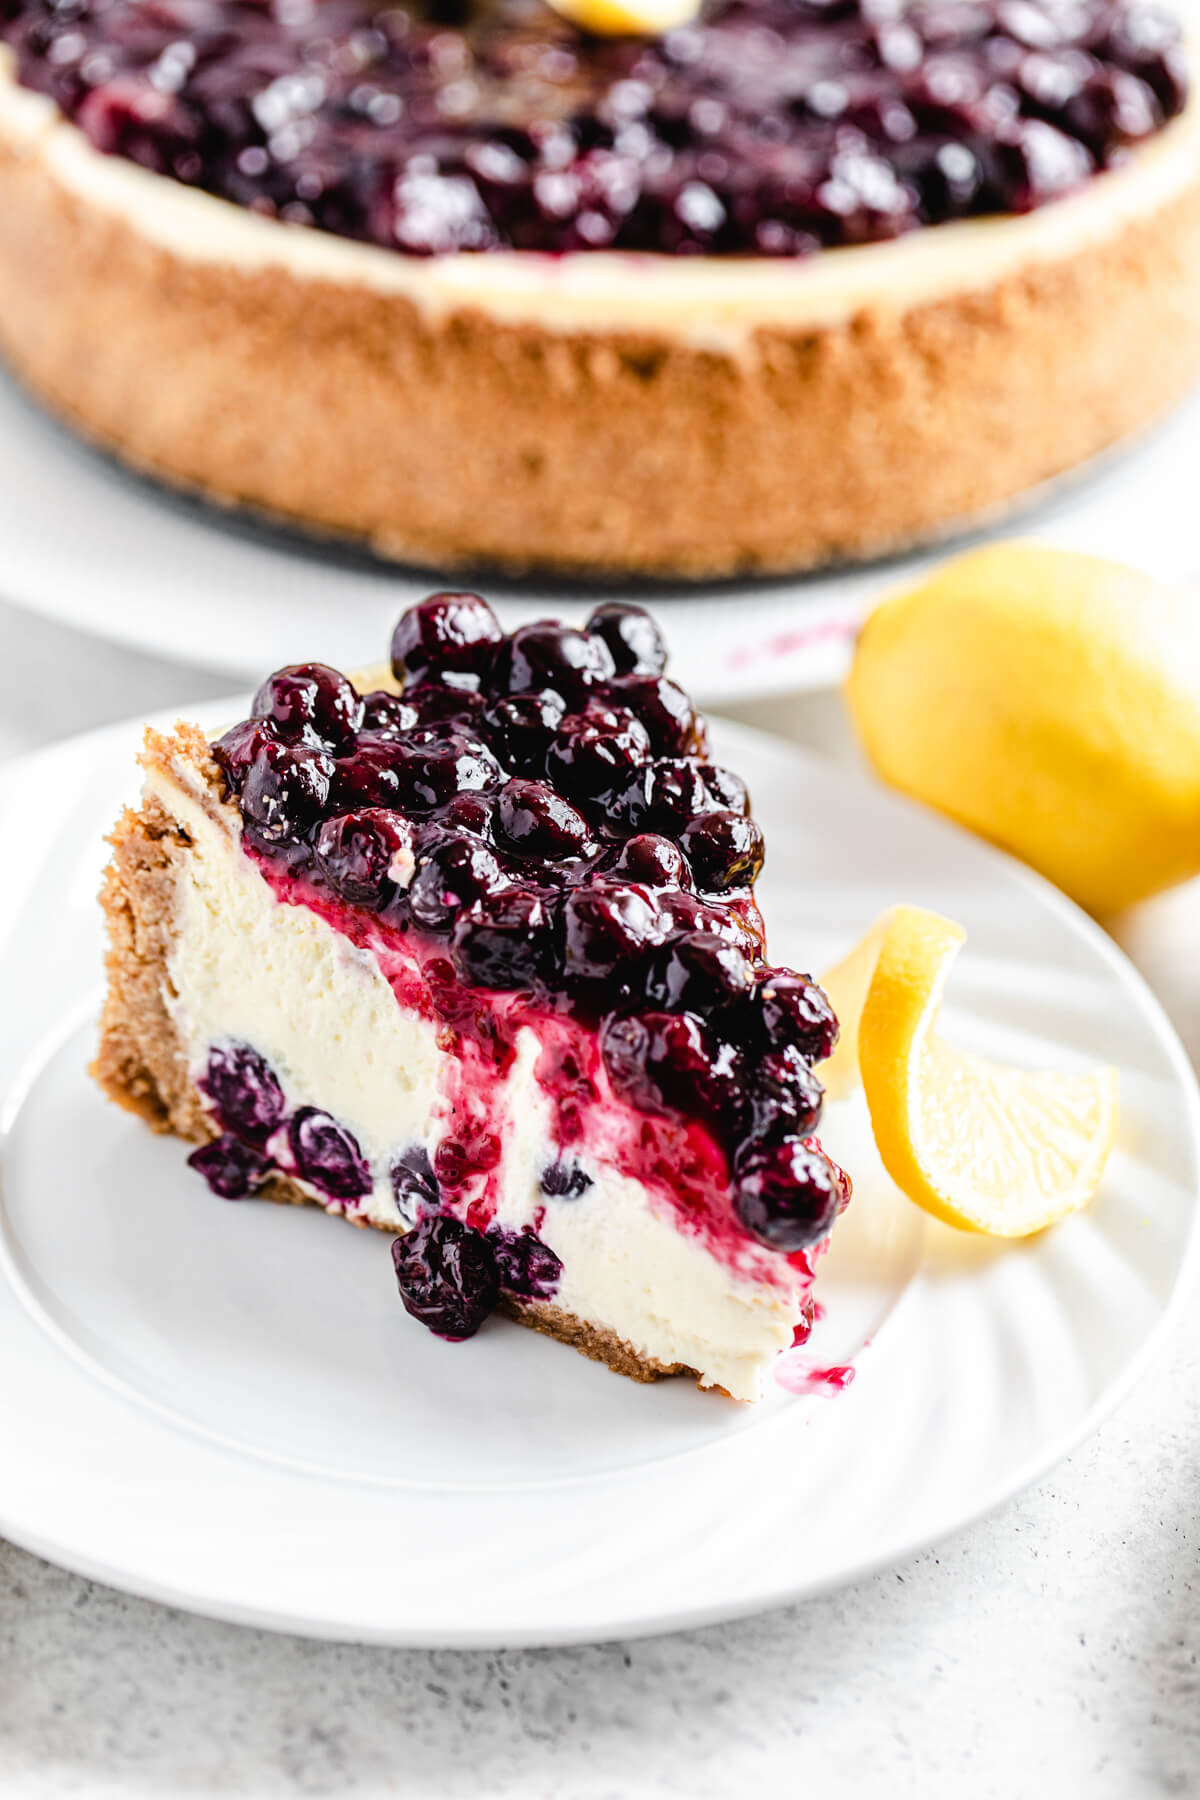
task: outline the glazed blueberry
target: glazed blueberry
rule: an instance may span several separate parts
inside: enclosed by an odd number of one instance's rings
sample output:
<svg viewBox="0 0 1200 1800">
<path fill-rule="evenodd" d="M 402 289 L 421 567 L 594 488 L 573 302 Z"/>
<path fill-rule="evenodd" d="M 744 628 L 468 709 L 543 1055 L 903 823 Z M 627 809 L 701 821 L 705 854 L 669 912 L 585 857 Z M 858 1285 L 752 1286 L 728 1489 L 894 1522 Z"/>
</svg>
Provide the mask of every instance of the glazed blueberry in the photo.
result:
<svg viewBox="0 0 1200 1800">
<path fill-rule="evenodd" d="M 703 752 L 706 736 L 704 725 L 688 697 L 679 686 L 664 675 L 637 674 L 622 677 L 610 683 L 609 692 L 614 702 L 625 707 L 637 717 L 647 732 L 655 755 L 670 757 Z"/>
<path fill-rule="evenodd" d="M 733 771 L 715 764 L 705 764 L 702 768 L 702 778 L 706 789 L 716 808 L 746 814 L 750 812 L 750 801 L 747 786 L 740 776 Z"/>
<path fill-rule="evenodd" d="M 494 701 L 484 714 L 480 727 L 502 765 L 521 775 L 539 776 L 545 773 L 547 756 L 565 712 L 565 704 L 559 695 L 549 691 L 533 694 L 517 694 Z"/>
<path fill-rule="evenodd" d="M 276 735 L 284 742 L 314 744 L 341 756 L 351 749 L 363 720 L 364 705 L 347 678 L 325 664 L 311 663 L 285 667 L 268 678 L 256 693 L 252 708 L 253 714 L 270 722 Z"/>
<path fill-rule="evenodd" d="M 330 1198 L 356 1204 L 371 1191 L 372 1183 L 370 1172 L 355 1138 L 328 1114 L 312 1107 L 303 1107 L 293 1115 L 288 1126 L 289 1140 L 300 1176 Z"/>
<path fill-rule="evenodd" d="M 612 866 L 612 874 L 625 877 L 629 881 L 651 887 L 690 887 L 690 872 L 685 858 L 678 845 L 666 838 L 652 833 L 643 833 L 628 839 L 621 847 Z"/>
<path fill-rule="evenodd" d="M 456 795 L 443 807 L 439 816 L 441 824 L 450 829 L 468 833 L 490 842 L 494 836 L 495 805 L 493 794 L 476 791 L 467 791 Z"/>
<path fill-rule="evenodd" d="M 212 754 L 223 774 L 230 792 L 240 794 L 250 767 L 259 751 L 278 740 L 270 726 L 260 720 L 252 718 L 239 722 L 212 745 Z"/>
<path fill-rule="evenodd" d="M 423 1217 L 410 1231 L 394 1240 L 392 1254 L 401 1299 L 408 1313 L 437 1335 L 457 1342 L 476 1334 L 496 1303 L 499 1287 L 495 1255 L 488 1238 L 450 1215 L 434 1215 Z"/>
<path fill-rule="evenodd" d="M 402 808 L 407 802 L 407 785 L 404 780 L 404 763 L 401 747 L 403 741 L 386 728 L 380 732 L 365 730 L 360 734 L 355 752 L 337 763 L 332 786 L 331 803 L 337 811 L 352 811 L 367 808 Z"/>
<path fill-rule="evenodd" d="M 1023 119 L 1001 128 L 992 147 L 993 184 L 1002 209 L 1016 213 L 1027 212 L 1082 185 L 1094 167 L 1092 158 L 1083 145 L 1041 119 Z"/>
<path fill-rule="evenodd" d="M 412 689 L 410 699 L 418 714 L 418 724 L 424 726 L 445 725 L 471 736 L 480 736 L 479 727 L 485 708 L 485 698 L 474 690 L 431 683 Z"/>
<path fill-rule="evenodd" d="M 497 647 L 488 680 L 496 696 L 536 693 L 550 690 L 571 705 L 582 705 L 590 689 L 610 679 L 615 672 L 611 654 L 604 641 L 553 621 L 542 621 L 518 628 Z"/>
<path fill-rule="evenodd" d="M 519 1232 L 493 1228 L 487 1236 L 492 1247 L 500 1288 L 523 1299 L 548 1299 L 555 1293 L 562 1273 L 561 1259 L 528 1226 Z"/>
<path fill-rule="evenodd" d="M 441 1201 L 438 1186 L 428 1154 L 422 1145 L 415 1145 L 395 1157 L 390 1170 L 390 1176 L 393 1193 L 400 1216 L 406 1224 L 412 1225 L 422 1212 L 435 1211 Z"/>
<path fill-rule="evenodd" d="M 243 817 L 266 844 L 280 844 L 300 838 L 319 817 L 328 799 L 335 766 L 327 753 L 308 746 L 267 743 L 256 751 L 241 787 L 240 804 Z"/>
<path fill-rule="evenodd" d="M 747 998 L 755 986 L 752 964 L 742 950 L 709 934 L 692 933 L 670 940 L 655 951 L 646 976 L 646 993 L 652 1004 L 667 1011 L 692 1012 L 706 1017 Z"/>
<path fill-rule="evenodd" d="M 396 626 L 391 645 L 391 667 L 396 678 L 408 691 L 432 680 L 453 687 L 477 687 L 486 675 L 494 647 L 504 635 L 489 605 L 475 593 L 436 593 L 406 611 Z"/>
<path fill-rule="evenodd" d="M 272 1166 L 266 1157 L 231 1134 L 224 1134 L 195 1150 L 187 1158 L 188 1164 L 202 1175 L 212 1191 L 222 1198 L 233 1200 L 245 1197 L 259 1190 L 271 1172 Z"/>
<path fill-rule="evenodd" d="M 643 609 L 634 605 L 612 602 L 595 607 L 585 627 L 589 635 L 602 639 L 607 646 L 618 674 L 661 674 L 666 667 L 667 651 L 662 635 L 651 616 Z"/>
<path fill-rule="evenodd" d="M 563 974 L 568 985 L 581 988 L 613 983 L 624 988 L 635 982 L 648 954 L 661 932 L 658 912 L 650 893 L 633 885 L 599 882 L 570 890 L 562 902 Z"/>
<path fill-rule="evenodd" d="M 772 1142 L 788 1136 L 805 1137 L 815 1131 L 820 1120 L 824 1090 L 809 1064 L 796 1049 L 790 1048 L 769 1053 L 759 1064 L 750 1082 L 750 1107 L 749 1136 L 753 1141 Z"/>
<path fill-rule="evenodd" d="M 636 1016 L 609 1015 L 602 1023 L 600 1038 L 603 1060 L 615 1092 L 640 1109 L 655 1113 L 697 1115 L 715 1131 L 721 1130 L 722 1117 L 736 1103 L 736 1059 L 733 1052 L 704 1021 L 693 1015 L 650 1012 Z"/>
<path fill-rule="evenodd" d="M 380 910 L 398 888 L 406 888 L 414 869 L 412 825 L 397 813 L 379 808 L 367 808 L 331 817 L 322 823 L 315 841 L 316 863 L 337 896 L 349 904 Z"/>
<path fill-rule="evenodd" d="M 472 835 L 454 833 L 441 835 L 427 848 L 422 849 L 408 896 L 413 918 L 424 929 L 434 932 L 448 932 L 463 909 L 486 895 L 494 893 L 504 885 L 505 879 L 496 858 L 486 845 Z"/>
<path fill-rule="evenodd" d="M 576 857 L 584 853 L 590 841 L 590 834 L 586 819 L 547 783 L 517 779 L 508 782 L 498 793 L 496 801 L 496 829 L 498 838 L 511 849 L 533 859 L 552 860 Z"/>
<path fill-rule="evenodd" d="M 843 1202 L 844 1192 L 841 1175 L 819 1149 L 793 1136 L 771 1145 L 753 1147 L 738 1164 L 735 1187 L 735 1208 L 748 1231 L 769 1248 L 785 1252 L 805 1251 L 830 1232 Z"/>
<path fill-rule="evenodd" d="M 665 934 L 674 933 L 701 932 L 737 946 L 753 959 L 758 953 L 758 940 L 751 926 L 741 917 L 730 909 L 705 901 L 690 892 L 675 892 L 664 896 L 659 904 L 664 918 Z"/>
<path fill-rule="evenodd" d="M 681 842 L 699 888 L 711 892 L 723 892 L 731 888 L 751 886 L 760 873 L 764 858 L 764 845 L 761 831 L 753 819 L 739 812 L 713 811 L 689 821 L 683 830 Z"/>
<path fill-rule="evenodd" d="M 712 801 L 704 782 L 700 762 L 687 757 L 661 757 L 639 770 L 613 800 L 612 813 L 629 831 L 636 833 L 652 832 L 671 837 L 679 837 L 696 817 L 711 807 Z"/>
<path fill-rule="evenodd" d="M 200 1085 L 212 1103 L 216 1116 L 225 1129 L 258 1142 L 265 1142 L 282 1122 L 285 1106 L 283 1093 L 277 1078 L 265 1059 L 249 1045 L 237 1043 L 210 1049 L 204 1078 Z"/>
<path fill-rule="evenodd" d="M 0 21 L 23 84 L 49 94 L 95 146 L 266 216 L 384 246 L 391 254 L 606 251 L 800 258 L 827 246 L 885 239 L 940 219 L 1053 199 L 1074 153 L 1082 170 L 1118 160 L 1146 123 L 1146 102 L 1118 90 L 1135 80 L 1155 98 L 1155 123 L 1183 111 L 1189 78 L 1177 20 L 1135 0 L 980 0 L 811 4 L 784 0 L 713 0 L 686 29 L 613 42 L 539 13 L 535 33 L 521 12 L 443 0 L 419 7 L 381 7 L 372 0 L 324 0 L 321 6 L 167 0 L 7 0 Z M 421 679 L 475 682 L 473 596 L 440 595 L 424 604 L 452 615 L 446 630 L 412 628 L 398 649 Z M 592 621 L 620 668 L 656 655 L 634 608 L 603 607 Z M 1086 58 L 1092 92 L 1074 109 L 1070 90 L 1022 73 L 1026 60 Z M 1028 124 L 1058 133 L 1069 152 L 999 140 Z"/>
<path fill-rule="evenodd" d="M 837 1021 L 826 994 L 811 978 L 785 970 L 767 969 L 761 976 L 751 1003 L 756 1019 L 756 1030 L 765 1044 L 774 1049 L 793 1047 L 810 1061 L 823 1061 L 832 1054 L 839 1037 Z"/>
<path fill-rule="evenodd" d="M 608 708 L 593 701 L 584 712 L 564 717 L 547 755 L 546 768 L 555 785 L 581 802 L 606 808 L 650 757 L 650 742 L 645 727 L 629 711 Z"/>
<path fill-rule="evenodd" d="M 545 1167 L 540 1178 L 541 1192 L 550 1197 L 572 1199 L 579 1198 L 593 1186 L 593 1180 L 578 1163 L 563 1159 Z"/>
<path fill-rule="evenodd" d="M 383 690 L 377 690 L 363 696 L 363 715 L 361 728 L 381 739 L 396 738 L 414 728 L 421 721 L 417 707 L 409 700 Z"/>
<path fill-rule="evenodd" d="M 460 979 L 481 987 L 509 991 L 536 987 L 553 978 L 555 962 L 553 920 L 545 898 L 532 890 L 513 888 L 483 897 L 459 916 L 451 936 L 451 959 Z"/>
</svg>

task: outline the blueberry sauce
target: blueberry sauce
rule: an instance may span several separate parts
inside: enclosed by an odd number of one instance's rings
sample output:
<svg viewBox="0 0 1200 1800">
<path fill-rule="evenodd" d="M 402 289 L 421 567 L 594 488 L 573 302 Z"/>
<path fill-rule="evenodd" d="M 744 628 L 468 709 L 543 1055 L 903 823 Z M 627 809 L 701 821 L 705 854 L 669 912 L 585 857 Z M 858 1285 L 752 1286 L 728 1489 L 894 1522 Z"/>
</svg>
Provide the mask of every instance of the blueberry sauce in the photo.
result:
<svg viewBox="0 0 1200 1800">
<path fill-rule="evenodd" d="M 500 1228 L 502 1147 L 495 1096 L 532 1028 L 537 1040 L 533 1078 L 549 1104 L 550 1154 L 537 1179 L 547 1199 L 578 1200 L 594 1186 L 578 1155 L 593 1146 L 618 1173 L 636 1179 L 731 1268 L 761 1271 L 763 1246 L 778 1253 L 792 1283 L 812 1275 L 804 1253 L 826 1238 L 850 1186 L 814 1139 L 824 1093 L 812 1064 L 832 1051 L 838 1030 L 826 996 L 809 978 L 768 964 L 752 883 L 762 857 L 693 855 L 697 821 L 735 819 L 754 828 L 743 783 L 704 757 L 705 724 L 661 670 L 661 642 L 644 612 L 605 605 L 581 633 L 545 622 L 505 635 L 476 596 L 435 595 L 404 615 L 392 647 L 405 710 L 380 734 L 381 706 L 356 710 L 331 670 L 282 671 L 259 691 L 257 718 L 237 724 L 212 747 L 228 797 L 241 811 L 244 845 L 281 903 L 305 906 L 371 956 L 401 1004 L 438 1026 L 447 1128 L 433 1150 L 399 1147 L 388 1171 L 401 1220 L 410 1227 L 446 1213 L 489 1242 L 488 1258 L 425 1232 L 440 1271 L 420 1293 L 413 1248 L 396 1264 L 409 1311 L 443 1319 L 442 1335 L 466 1336 L 473 1311 L 458 1289 L 495 1290 L 543 1300 L 557 1287 L 558 1258 L 532 1231 Z M 215 1047 L 202 1085 L 223 1127 L 252 1149 L 268 1146 L 278 1165 L 352 1212 L 373 1182 L 358 1145 L 342 1124 L 306 1106 L 285 1119 L 282 1089 L 260 1056 L 246 1045 Z M 678 805 L 650 831 L 596 789 L 596 746 L 613 740 L 634 760 L 643 793 L 665 769 Z M 307 784 L 282 781 L 269 822 L 244 802 L 262 765 L 286 776 L 290 758 L 324 759 L 331 771 L 318 807 Z M 540 712 L 539 739 L 523 734 L 514 753 L 509 701 Z M 584 745 L 572 721 L 587 716 L 592 730 Z"/>
<path fill-rule="evenodd" d="M 610 249 L 679 254 L 798 256 L 829 246 L 881 240 L 960 216 L 1028 211 L 1118 162 L 1184 107 L 1189 85 L 1177 24 L 1141 0 L 709 0 L 699 22 L 650 39 L 594 39 L 535 0 L 436 0 L 384 7 L 375 0 L 154 0 L 5 0 L 0 16 L 23 83 L 50 95 L 96 146 L 259 213 L 418 255 L 510 249 L 557 252 Z M 644 667 L 655 643 L 600 626 L 594 636 L 624 668 Z"/>
</svg>

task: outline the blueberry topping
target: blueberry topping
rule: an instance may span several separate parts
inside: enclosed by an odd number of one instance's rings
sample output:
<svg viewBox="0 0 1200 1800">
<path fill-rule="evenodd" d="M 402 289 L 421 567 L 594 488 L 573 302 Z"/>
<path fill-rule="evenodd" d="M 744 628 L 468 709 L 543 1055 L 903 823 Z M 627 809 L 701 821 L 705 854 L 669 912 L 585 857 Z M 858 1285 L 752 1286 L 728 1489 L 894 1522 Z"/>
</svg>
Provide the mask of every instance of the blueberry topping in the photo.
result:
<svg viewBox="0 0 1200 1800">
<path fill-rule="evenodd" d="M 486 845 L 473 836 L 458 833 L 443 835 L 427 849 L 422 850 L 409 893 L 412 915 L 419 925 L 432 932 L 448 932 L 463 909 L 481 898 L 498 890 L 505 882 L 496 858 Z"/>
<path fill-rule="evenodd" d="M 250 763 L 240 793 L 240 807 L 246 823 L 254 827 L 260 839 L 269 844 L 281 844 L 300 837 L 317 821 L 328 799 L 334 771 L 333 761 L 325 752 L 306 746 L 269 742 L 258 749 Z"/>
<path fill-rule="evenodd" d="M 762 973 L 754 998 L 758 1029 L 764 1042 L 772 1048 L 785 1049 L 793 1046 L 810 1061 L 823 1061 L 831 1055 L 838 1041 L 837 1019 L 823 990 L 808 977 L 784 970 L 768 969 Z"/>
<path fill-rule="evenodd" d="M 503 990 L 536 989 L 552 975 L 554 964 L 554 940 L 552 916 L 545 898 L 530 889 L 510 889 L 483 897 L 459 916 L 452 935 L 451 956 L 460 979 L 484 988 Z"/>
<path fill-rule="evenodd" d="M 613 814 L 633 833 L 651 832 L 678 837 L 697 816 L 712 804 L 698 760 L 682 757 L 662 757 L 640 770 L 613 801 Z"/>
<path fill-rule="evenodd" d="M 493 1309 L 500 1291 L 494 1250 L 487 1237 L 451 1216 L 434 1214 L 422 1218 L 409 1232 L 393 1241 L 392 1254 L 401 1299 L 408 1313 L 437 1335 L 457 1342 L 473 1336 Z"/>
<path fill-rule="evenodd" d="M 735 1207 L 746 1229 L 768 1247 L 786 1252 L 805 1250 L 827 1235 L 836 1219 L 845 1195 L 839 1172 L 819 1150 L 794 1136 L 771 1145 L 753 1147 L 738 1164 L 735 1191 Z"/>
<path fill-rule="evenodd" d="M 654 1005 L 668 1011 L 693 1012 L 707 1017 L 746 998 L 754 988 L 753 967 L 743 950 L 706 933 L 689 933 L 670 940 L 655 953 L 646 976 L 646 992 Z"/>
<path fill-rule="evenodd" d="M 440 681 L 452 687 L 477 687 L 487 672 L 494 647 L 504 636 L 491 608 L 476 594 L 445 592 L 428 597 L 403 615 L 393 635 L 390 661 L 394 675 L 409 690 L 427 681 Z"/>
<path fill-rule="evenodd" d="M 1039 204 L 1112 162 L 1183 108 L 1189 86 L 1178 21 L 1139 0 L 966 0 L 960 4 L 712 0 L 693 24 L 649 38 L 592 37 L 561 18 L 507 3 L 478 8 L 459 0 L 382 7 L 373 0 L 322 0 L 321 6 L 266 5 L 260 0 L 9 0 L 0 16 L 23 83 L 50 95 L 95 146 L 264 215 L 411 254 L 603 251 L 797 257 L 834 245 L 886 239 L 947 216 Z M 432 680 L 475 675 L 471 618 L 447 626 L 448 656 Z M 1067 151 L 1018 145 L 1019 163 L 993 158 L 1001 132 L 1056 131 Z M 399 645 L 424 680 L 444 644 L 436 629 Z M 616 608 L 603 608 L 603 633 L 621 668 L 633 633 Z M 1068 57 L 1079 66 L 1075 90 L 1023 65 Z M 446 611 L 482 606 L 473 596 L 445 595 Z M 1154 102 L 1119 91 L 1135 81 Z M 958 166 L 933 179 L 939 157 Z"/>
<path fill-rule="evenodd" d="M 711 1129 L 718 1130 L 721 1113 L 736 1101 L 735 1056 L 702 1019 L 693 1015 L 655 1012 L 632 1017 L 610 1015 L 601 1026 L 601 1051 L 615 1093 L 645 1111 L 667 1114 L 679 1111 L 707 1119 Z"/>
<path fill-rule="evenodd" d="M 241 1043 L 210 1048 L 205 1075 L 201 1084 L 223 1129 L 264 1143 L 282 1123 L 285 1107 L 284 1096 L 279 1081 L 265 1059 L 249 1045 Z"/>
<path fill-rule="evenodd" d="M 582 704 L 590 690 L 614 675 L 613 657 L 602 640 L 549 620 L 521 627 L 496 648 L 489 681 L 497 695 L 538 693 L 549 689 L 570 704 Z"/>
<path fill-rule="evenodd" d="M 562 1270 L 561 1259 L 527 1227 L 518 1232 L 494 1228 L 488 1235 L 493 1250 L 500 1288 L 521 1298 L 543 1300 L 552 1296 L 557 1288 Z"/>
<path fill-rule="evenodd" d="M 545 690 L 539 693 L 519 694 L 497 699 L 484 714 L 482 729 L 500 761 L 519 775 L 540 776 L 545 772 L 547 756 L 565 712 L 565 704 L 556 692 Z"/>
<path fill-rule="evenodd" d="M 750 1089 L 750 1138 L 754 1141 L 774 1141 L 788 1136 L 805 1137 L 815 1131 L 820 1119 L 824 1089 L 807 1061 L 793 1048 L 768 1053 L 755 1070 Z"/>
<path fill-rule="evenodd" d="M 651 616 L 639 606 L 613 602 L 601 605 L 593 610 L 586 627 L 589 635 L 600 638 L 607 646 L 618 674 L 662 674 L 667 662 L 667 650 L 661 633 Z"/>
<path fill-rule="evenodd" d="M 240 794 L 250 767 L 259 751 L 278 741 L 271 727 L 262 720 L 251 718 L 236 724 L 212 745 L 212 754 L 222 772 L 229 790 L 236 794 Z"/>
<path fill-rule="evenodd" d="M 747 786 L 740 776 L 728 769 L 714 764 L 705 764 L 702 769 L 702 777 L 706 788 L 716 808 L 746 814 L 750 812 L 750 801 Z"/>
<path fill-rule="evenodd" d="M 652 887 L 685 887 L 690 885 L 690 874 L 686 860 L 678 845 L 669 839 L 652 833 L 643 833 L 628 839 L 622 846 L 612 866 L 612 872 L 630 881 Z"/>
<path fill-rule="evenodd" d="M 496 828 L 499 839 L 511 849 L 527 856 L 543 860 L 556 860 L 580 856 L 588 846 L 590 836 L 587 820 L 547 783 L 518 779 L 507 783 L 497 794 Z"/>
<path fill-rule="evenodd" d="M 654 753 L 661 756 L 677 756 L 703 751 L 705 740 L 704 727 L 689 698 L 679 686 L 664 675 L 639 674 L 622 677 L 610 684 L 610 693 L 615 701 L 629 709 L 646 730 Z"/>
<path fill-rule="evenodd" d="M 710 892 L 722 892 L 732 888 L 752 886 L 761 871 L 764 858 L 764 845 L 761 831 L 754 820 L 739 812 L 713 811 L 703 816 L 692 818 L 683 829 L 681 841 L 699 887 Z"/>
<path fill-rule="evenodd" d="M 315 840 L 316 863 L 335 893 L 349 904 L 379 910 L 399 886 L 406 886 L 413 868 L 413 832 L 411 824 L 398 813 L 378 808 L 367 808 L 326 819 L 320 827 Z"/>
<path fill-rule="evenodd" d="M 255 696 L 252 712 L 270 723 L 276 735 L 284 742 L 314 744 L 340 756 L 352 748 L 363 719 L 363 703 L 351 685 L 339 672 L 321 663 L 288 666 L 269 677 Z"/>
<path fill-rule="evenodd" d="M 582 803 L 607 808 L 651 755 L 649 736 L 641 722 L 625 709 L 615 710 L 591 702 L 583 713 L 571 715 L 563 720 L 546 758 L 547 771 L 556 785 Z"/>
<path fill-rule="evenodd" d="M 413 729 L 420 721 L 421 716 L 416 706 L 409 700 L 383 690 L 376 690 L 363 697 L 362 729 L 382 739 L 390 738 L 394 739 Z"/>
<path fill-rule="evenodd" d="M 272 1166 L 267 1157 L 230 1134 L 224 1134 L 195 1150 L 187 1158 L 188 1164 L 202 1175 L 213 1192 L 225 1199 L 241 1199 L 259 1190 L 271 1172 Z"/>
<path fill-rule="evenodd" d="M 576 988 L 610 984 L 626 987 L 637 980 L 639 970 L 661 930 L 658 913 L 650 893 L 633 885 L 599 882 L 567 892 L 563 902 L 563 975 L 567 984 Z"/>
<path fill-rule="evenodd" d="M 300 1176 L 330 1198 L 347 1202 L 358 1202 L 372 1190 L 371 1174 L 355 1138 L 328 1114 L 312 1107 L 302 1107 L 291 1117 L 288 1130 L 290 1144 Z"/>
</svg>

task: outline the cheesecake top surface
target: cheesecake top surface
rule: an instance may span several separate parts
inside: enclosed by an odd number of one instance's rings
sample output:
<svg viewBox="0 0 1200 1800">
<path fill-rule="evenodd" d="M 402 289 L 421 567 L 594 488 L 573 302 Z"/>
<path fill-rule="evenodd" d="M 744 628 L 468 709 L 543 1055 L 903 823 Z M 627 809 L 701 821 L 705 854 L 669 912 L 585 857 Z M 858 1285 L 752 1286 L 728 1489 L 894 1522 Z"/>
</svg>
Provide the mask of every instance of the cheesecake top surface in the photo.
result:
<svg viewBox="0 0 1200 1800">
<path fill-rule="evenodd" d="M 826 247 L 878 242 L 951 219 L 1027 212 L 1084 186 L 1095 172 L 1117 167 L 1186 106 L 1189 82 L 1179 27 L 1169 14 L 1144 5 L 1084 0 L 714 0 L 696 23 L 650 40 L 589 38 L 536 0 L 379 7 L 367 0 L 8 0 L 3 27 L 22 84 L 48 95 L 97 149 L 271 217 L 421 257 L 461 251 L 646 252 L 678 256 L 797 258 Z"/>
<path fill-rule="evenodd" d="M 645 612 L 615 603 L 598 607 L 583 632 L 544 621 L 504 635 L 486 603 L 471 594 L 438 594 L 407 612 L 393 636 L 391 682 L 364 692 L 324 665 L 294 665 L 267 678 L 249 716 L 218 739 L 212 752 L 242 825 L 242 844 L 283 902 L 310 906 L 390 968 L 397 997 L 432 1017 L 450 1041 L 469 1041 L 484 1071 L 508 1067 L 522 1026 L 537 1019 L 547 1052 L 538 1079 L 551 1094 L 564 1150 L 602 1087 L 621 1107 L 692 1132 L 715 1209 L 733 1205 L 742 1228 L 767 1247 L 799 1253 L 826 1234 L 845 1195 L 843 1179 L 814 1141 L 823 1092 L 812 1065 L 831 1053 L 838 1027 L 823 992 L 808 976 L 770 966 L 753 889 L 764 847 L 741 779 L 707 759 L 704 722 L 665 672 L 663 640 Z M 650 1127 L 642 1142 L 651 1162 L 662 1155 Z M 443 1187 L 461 1185 L 458 1169 L 438 1170 Z"/>
</svg>

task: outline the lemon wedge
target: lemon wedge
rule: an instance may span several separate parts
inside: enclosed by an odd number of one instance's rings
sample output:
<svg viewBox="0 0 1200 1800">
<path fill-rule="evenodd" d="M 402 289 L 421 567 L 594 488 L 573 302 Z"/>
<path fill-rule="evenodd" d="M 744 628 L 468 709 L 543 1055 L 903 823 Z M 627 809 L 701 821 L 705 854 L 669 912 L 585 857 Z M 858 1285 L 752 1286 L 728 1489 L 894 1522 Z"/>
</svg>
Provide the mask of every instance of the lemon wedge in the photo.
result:
<svg viewBox="0 0 1200 1800">
<path fill-rule="evenodd" d="M 691 22 L 700 12 L 699 0 L 550 0 L 553 9 L 579 27 L 596 35 L 623 35 L 654 36 Z"/>
<path fill-rule="evenodd" d="M 846 689 L 847 702 L 864 747 L 882 778 L 1016 854 L 1094 913 L 1110 913 L 1200 872 L 1200 643 L 1194 596 L 1162 586 L 1143 573 L 1096 557 L 1008 541 L 945 562 L 922 584 L 883 603 L 864 626 Z"/>
<path fill-rule="evenodd" d="M 1116 1069 L 1030 1072 L 999 1066 L 953 1050 L 938 1037 L 936 1027 L 946 981 L 966 934 L 960 925 L 917 907 L 900 906 L 882 917 L 855 950 L 822 981 L 839 1018 L 842 1039 L 821 1074 L 832 1097 L 849 1090 L 857 1063 L 882 1164 L 901 1190 L 922 1209 L 958 1228 L 1004 1237 L 1022 1237 L 1041 1230 L 1085 1205 L 1098 1187 L 1116 1134 L 1118 1081 Z"/>
</svg>

